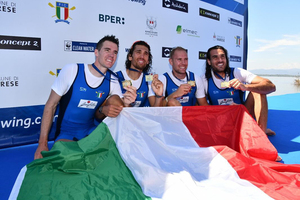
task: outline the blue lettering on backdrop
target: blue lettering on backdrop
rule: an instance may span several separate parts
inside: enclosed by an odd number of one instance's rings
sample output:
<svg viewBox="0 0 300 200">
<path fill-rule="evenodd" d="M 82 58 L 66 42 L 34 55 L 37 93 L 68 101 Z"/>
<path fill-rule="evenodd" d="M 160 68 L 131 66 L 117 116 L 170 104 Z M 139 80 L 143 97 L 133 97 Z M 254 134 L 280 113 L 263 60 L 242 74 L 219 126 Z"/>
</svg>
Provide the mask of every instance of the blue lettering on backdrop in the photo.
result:
<svg viewBox="0 0 300 200">
<path fill-rule="evenodd" d="M 144 5 L 146 4 L 146 0 L 128 0 L 130 1 L 138 3 L 142 3 L 140 4 Z"/>
<path fill-rule="evenodd" d="M 7 147 L 20 145 L 34 143 L 38 142 L 40 131 L 41 120 L 43 112 L 44 104 L 39 106 L 32 106 L 13 108 L 4 108 L 0 109 L 0 127 L 1 131 L 0 144 L 0 148 L 4 148 Z M 54 121 L 53 125 L 49 134 L 49 141 L 54 139 L 57 114 L 55 114 Z"/>
</svg>

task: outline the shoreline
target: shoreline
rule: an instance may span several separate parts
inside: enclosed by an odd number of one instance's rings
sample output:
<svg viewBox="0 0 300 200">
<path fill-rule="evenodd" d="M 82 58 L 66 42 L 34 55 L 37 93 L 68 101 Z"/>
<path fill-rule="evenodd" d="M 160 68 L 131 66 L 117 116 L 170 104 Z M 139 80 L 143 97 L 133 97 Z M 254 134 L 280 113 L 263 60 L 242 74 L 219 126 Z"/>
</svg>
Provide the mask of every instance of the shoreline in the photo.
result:
<svg viewBox="0 0 300 200">
<path fill-rule="evenodd" d="M 298 78 L 299 76 L 300 75 L 296 75 L 282 74 L 257 74 L 255 75 L 262 76 L 270 76 L 275 77 L 273 76 L 284 77 L 293 77 Z"/>
</svg>

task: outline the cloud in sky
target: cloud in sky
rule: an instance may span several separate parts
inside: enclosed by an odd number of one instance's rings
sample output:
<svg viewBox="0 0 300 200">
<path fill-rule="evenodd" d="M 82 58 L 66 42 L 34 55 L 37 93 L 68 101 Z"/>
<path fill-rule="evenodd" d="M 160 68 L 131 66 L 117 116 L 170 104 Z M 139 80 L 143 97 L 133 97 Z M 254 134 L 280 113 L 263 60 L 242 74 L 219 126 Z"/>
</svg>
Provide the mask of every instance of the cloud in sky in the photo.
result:
<svg viewBox="0 0 300 200">
<path fill-rule="evenodd" d="M 279 68 L 286 69 L 293 69 L 298 68 L 299 70 L 300 64 L 300 63 L 294 62 L 285 62 L 287 63 L 283 63 L 279 65 Z"/>
<path fill-rule="evenodd" d="M 282 39 L 276 40 L 263 40 L 257 39 L 256 41 L 263 44 L 262 46 L 255 50 L 253 51 L 256 52 L 264 52 L 264 51 L 277 49 L 280 47 L 295 46 L 300 45 L 300 34 L 296 35 L 284 35 Z"/>
</svg>

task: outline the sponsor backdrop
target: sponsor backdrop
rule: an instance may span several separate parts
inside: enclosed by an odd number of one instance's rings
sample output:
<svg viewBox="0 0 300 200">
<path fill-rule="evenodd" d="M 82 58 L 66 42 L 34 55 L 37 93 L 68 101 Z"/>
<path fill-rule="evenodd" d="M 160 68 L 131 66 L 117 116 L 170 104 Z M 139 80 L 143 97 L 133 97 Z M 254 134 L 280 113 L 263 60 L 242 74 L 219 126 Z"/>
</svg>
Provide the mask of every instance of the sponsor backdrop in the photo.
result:
<svg viewBox="0 0 300 200">
<path fill-rule="evenodd" d="M 231 67 L 237 67 L 246 68 L 247 40 L 247 30 L 248 0 L 161 0 L 92 0 L 88 1 L 70 0 L 62 2 L 50 0 L 46 1 L 34 0 L 30 1 L 16 0 L 0 1 L 0 17 L 1 21 L 0 38 L 0 125 L 0 148 L 38 142 L 41 119 L 43 109 L 49 95 L 51 86 L 63 66 L 69 63 L 92 63 L 95 59 L 93 54 L 96 43 L 105 35 L 116 35 L 120 41 L 118 58 L 113 70 L 115 71 L 123 69 L 128 49 L 137 40 L 143 40 L 150 44 L 153 57 L 153 72 L 161 74 L 169 70 L 168 58 L 170 49 L 176 46 L 181 46 L 188 49 L 189 63 L 189 70 L 199 75 L 204 74 L 206 52 L 209 47 L 219 44 L 228 49 Z M 50 140 L 54 138 L 53 128 L 50 134 Z"/>
</svg>

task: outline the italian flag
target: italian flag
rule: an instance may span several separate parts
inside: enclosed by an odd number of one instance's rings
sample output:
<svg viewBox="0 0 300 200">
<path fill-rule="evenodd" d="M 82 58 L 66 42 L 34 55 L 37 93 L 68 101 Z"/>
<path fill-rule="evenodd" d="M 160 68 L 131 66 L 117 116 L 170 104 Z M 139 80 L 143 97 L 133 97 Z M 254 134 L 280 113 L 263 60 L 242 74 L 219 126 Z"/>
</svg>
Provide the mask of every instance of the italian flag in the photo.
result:
<svg viewBox="0 0 300 200">
<path fill-rule="evenodd" d="M 56 3 L 56 14 L 58 18 L 59 19 L 63 20 L 67 20 L 69 16 L 68 4 L 67 3 L 57 2 Z"/>
<path fill-rule="evenodd" d="M 233 106 L 211 106 L 144 108 L 124 108 L 117 118 L 106 118 L 88 137 L 76 142 L 56 142 L 50 152 L 43 152 L 44 158 L 32 162 L 22 169 L 11 192 L 10 199 L 111 199 L 131 200 L 136 199 L 176 199 L 180 200 L 217 199 L 256 199 L 270 199 L 291 200 L 300 199 L 300 165 L 288 165 L 275 162 L 277 151 L 257 124 L 242 105 Z"/>
</svg>

